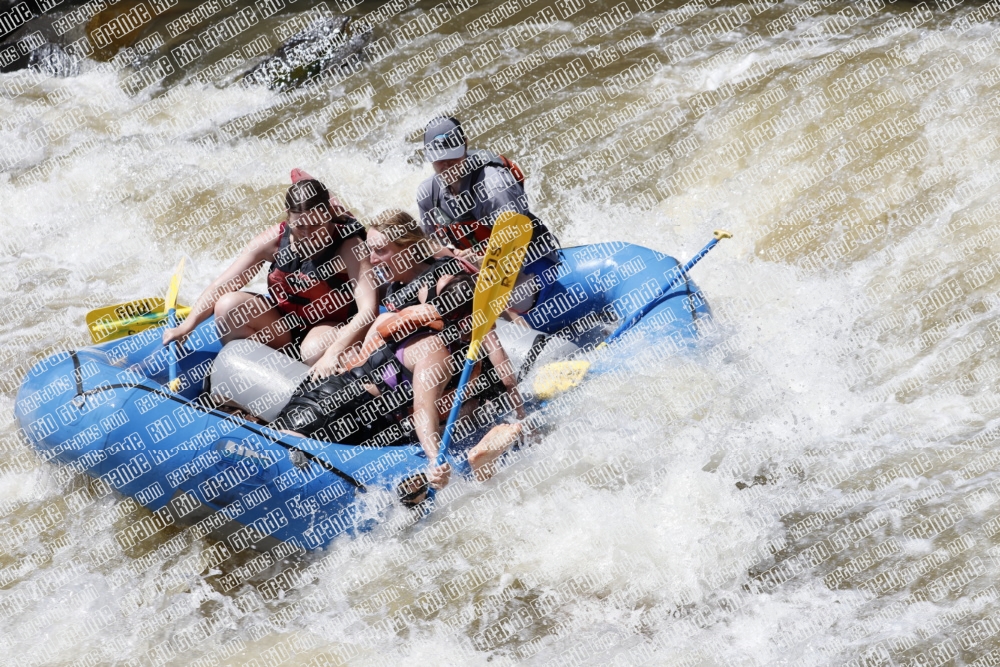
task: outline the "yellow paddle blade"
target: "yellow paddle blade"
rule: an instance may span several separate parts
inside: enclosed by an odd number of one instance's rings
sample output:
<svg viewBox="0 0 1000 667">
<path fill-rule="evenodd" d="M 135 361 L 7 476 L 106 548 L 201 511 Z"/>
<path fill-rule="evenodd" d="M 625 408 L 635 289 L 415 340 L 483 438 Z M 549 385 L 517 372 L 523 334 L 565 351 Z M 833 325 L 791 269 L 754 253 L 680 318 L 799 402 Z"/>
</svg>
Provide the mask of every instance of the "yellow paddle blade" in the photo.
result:
<svg viewBox="0 0 1000 667">
<path fill-rule="evenodd" d="M 167 316 L 163 308 L 164 300 L 159 297 L 151 297 L 91 310 L 85 318 L 93 343 L 115 340 L 144 330 L 162 325 L 166 320 Z M 179 305 L 176 310 L 177 318 L 183 318 L 189 314 L 191 308 Z"/>
<path fill-rule="evenodd" d="M 159 297 L 149 297 L 95 309 L 87 313 L 86 318 L 88 325 L 99 320 L 127 320 L 163 311 L 164 300 Z"/>
<path fill-rule="evenodd" d="M 508 211 L 499 215 L 493 227 L 477 281 L 473 304 L 474 314 L 472 340 L 467 358 L 473 360 L 478 352 L 479 344 L 492 327 L 500 313 L 505 310 L 532 236 L 532 223 L 526 216 Z"/>
<path fill-rule="evenodd" d="M 176 306 L 176 301 L 186 258 L 182 257 L 172 278 L 165 300 L 164 312 L 168 311 Z"/>
<path fill-rule="evenodd" d="M 179 319 L 188 315 L 191 308 L 175 304 L 185 261 L 182 257 L 171 282 L 166 299 L 150 297 L 96 309 L 89 312 L 85 318 L 93 343 L 115 340 L 144 330 L 162 325 L 167 320 L 167 313 L 170 308 L 175 308 L 175 316 Z"/>
<path fill-rule="evenodd" d="M 167 319 L 168 315 L 161 311 L 156 311 L 142 316 L 117 320 L 101 320 L 101 325 L 107 327 L 114 327 L 119 328 L 141 326 L 150 326 L 159 325 Z M 175 309 L 175 314 L 177 318 L 181 319 L 190 313 L 191 307 L 178 305 Z"/>
<path fill-rule="evenodd" d="M 579 385 L 587 373 L 591 365 L 589 361 L 583 360 L 574 360 L 549 363 L 539 369 L 533 382 L 534 395 L 541 400 L 549 400 L 562 393 Z"/>
<path fill-rule="evenodd" d="M 539 369 L 533 382 L 533 390 L 537 398 L 544 400 L 548 400 L 579 385 L 585 377 L 591 366 L 591 362 L 585 360 L 553 361 Z M 600 350 L 608 347 L 607 343 L 602 342 L 594 350 Z"/>
</svg>

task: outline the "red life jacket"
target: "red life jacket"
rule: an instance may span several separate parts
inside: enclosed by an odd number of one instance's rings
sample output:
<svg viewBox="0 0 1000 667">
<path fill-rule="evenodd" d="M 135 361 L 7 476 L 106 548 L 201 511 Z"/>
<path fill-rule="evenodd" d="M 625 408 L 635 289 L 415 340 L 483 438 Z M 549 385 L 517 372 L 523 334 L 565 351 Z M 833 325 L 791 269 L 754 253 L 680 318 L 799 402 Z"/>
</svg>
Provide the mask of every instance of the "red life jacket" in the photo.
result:
<svg viewBox="0 0 1000 667">
<path fill-rule="evenodd" d="M 333 224 L 336 238 L 320 238 L 325 247 L 304 262 L 290 246 L 291 230 L 286 220 L 281 225 L 279 246 L 267 277 L 268 291 L 282 314 L 294 313 L 299 319 L 302 327 L 324 323 L 343 324 L 358 311 L 353 297 L 355 282 L 350 280 L 345 263 L 339 255 L 339 250 L 344 241 L 352 237 L 361 237 L 363 230 L 359 224 Z"/>
<path fill-rule="evenodd" d="M 477 219 L 465 222 L 454 222 L 442 228 L 447 235 L 453 246 L 457 249 L 465 250 L 475 247 L 484 248 L 490 237 L 492 230 L 490 226 L 480 224 Z"/>
</svg>

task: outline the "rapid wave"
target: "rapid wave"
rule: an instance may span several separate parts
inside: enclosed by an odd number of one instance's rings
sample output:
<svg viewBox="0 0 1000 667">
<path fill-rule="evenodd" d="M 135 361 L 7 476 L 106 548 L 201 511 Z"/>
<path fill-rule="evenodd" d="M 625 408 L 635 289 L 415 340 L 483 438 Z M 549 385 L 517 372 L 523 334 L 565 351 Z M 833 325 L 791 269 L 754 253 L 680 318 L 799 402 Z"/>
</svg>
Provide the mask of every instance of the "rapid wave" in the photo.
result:
<svg viewBox="0 0 1000 667">
<path fill-rule="evenodd" d="M 4 362 L 0 451 L 0 645 L 21 664 L 248 664 L 404 664 L 702 665 L 995 664 L 1000 479 L 995 445 L 1000 409 L 996 383 L 1000 265 L 995 263 L 999 56 L 990 4 L 949 8 L 879 3 L 636 3 L 556 4 L 478 5 L 444 19 L 422 4 L 397 13 L 363 2 L 348 12 L 359 18 L 380 10 L 372 39 L 393 38 L 399 45 L 344 79 L 284 93 L 239 84 L 229 56 L 293 19 L 307 8 L 283 9 L 237 39 L 135 94 L 121 83 L 180 42 L 171 40 L 138 63 L 81 61 L 76 76 L 56 78 L 25 71 L 0 74 L 0 240 L 5 274 L 0 341 Z M 736 234 L 693 271 L 715 314 L 697 347 L 669 356 L 637 345 L 623 352 L 621 368 L 546 406 L 547 435 L 487 485 L 464 484 L 442 511 L 413 527 L 367 534 L 302 559 L 244 553 L 218 563 L 210 543 L 172 528 L 125 551 L 113 536 L 150 513 L 121 498 L 88 499 L 88 483 L 36 458 L 18 438 L 12 414 L 15 390 L 33 359 L 87 344 L 83 317 L 89 309 L 162 291 L 180 254 L 191 258 L 180 297 L 189 303 L 261 227 L 277 221 L 290 167 L 306 167 L 363 216 L 394 206 L 414 211 L 416 186 L 428 175 L 416 139 L 427 118 L 454 109 L 476 128 L 474 144 L 502 150 L 525 166 L 530 200 L 567 245 L 615 240 L 637 243 L 686 259 L 720 226 Z M 557 18 L 519 37 L 510 27 L 547 9 Z M 264 600 L 251 585 L 278 576 L 289 592 Z M 420 97 L 434 74 L 449 86 Z"/>
</svg>

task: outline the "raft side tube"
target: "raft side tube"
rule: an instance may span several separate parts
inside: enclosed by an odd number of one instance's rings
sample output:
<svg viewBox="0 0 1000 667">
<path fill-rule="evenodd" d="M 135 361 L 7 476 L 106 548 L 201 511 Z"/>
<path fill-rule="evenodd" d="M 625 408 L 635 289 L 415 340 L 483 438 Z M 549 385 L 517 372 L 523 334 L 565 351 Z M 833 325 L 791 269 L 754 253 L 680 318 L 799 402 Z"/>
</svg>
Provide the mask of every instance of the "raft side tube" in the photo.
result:
<svg viewBox="0 0 1000 667">
<path fill-rule="evenodd" d="M 104 481 L 107 487 L 130 496 L 154 512 L 162 524 L 209 518 L 213 534 L 238 535 L 248 544 L 264 543 L 266 536 L 312 549 L 324 546 L 340 534 L 371 527 L 371 521 L 358 522 L 362 517 L 358 494 L 375 487 L 392 492 L 397 481 L 426 467 L 426 459 L 418 446 L 360 447 L 311 440 L 277 432 L 171 393 L 150 377 L 140 378 L 137 368 L 167 377 L 152 364 L 140 363 L 139 355 L 155 346 L 161 347 L 162 328 L 125 348 L 118 340 L 41 362 L 27 375 L 15 401 L 15 414 L 41 457 L 63 463 L 57 474 L 64 483 L 81 471 Z M 124 547 L 147 538 L 140 532 L 121 532 L 116 538 Z M 188 354 L 188 370 L 198 366 L 197 358 Z M 195 331 L 215 327 L 208 320 Z"/>
<path fill-rule="evenodd" d="M 607 335 L 607 325 L 630 318 L 655 298 L 661 303 L 639 322 L 647 321 L 660 323 L 658 327 L 682 332 L 686 336 L 693 335 L 690 323 L 710 314 L 705 300 L 695 295 L 700 291 L 689 277 L 669 293 L 657 298 L 657 294 L 675 278 L 680 265 L 676 259 L 648 248 L 626 243 L 605 243 L 560 249 L 561 263 L 553 267 L 556 278 L 542 289 L 535 307 L 523 317 L 533 328 L 549 334 L 557 334 L 582 347 L 591 346 Z"/>
</svg>

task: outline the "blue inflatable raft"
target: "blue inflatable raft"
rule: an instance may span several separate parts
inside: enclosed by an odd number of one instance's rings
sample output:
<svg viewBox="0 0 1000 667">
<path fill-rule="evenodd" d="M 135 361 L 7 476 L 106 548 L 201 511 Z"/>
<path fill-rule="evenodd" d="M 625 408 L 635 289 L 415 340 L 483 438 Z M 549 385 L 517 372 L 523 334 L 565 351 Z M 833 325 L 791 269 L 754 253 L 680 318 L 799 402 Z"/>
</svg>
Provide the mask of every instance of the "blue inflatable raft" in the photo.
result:
<svg viewBox="0 0 1000 667">
<path fill-rule="evenodd" d="M 180 365 L 182 387 L 178 393 L 167 392 L 168 356 L 161 343 L 162 329 L 152 329 L 128 337 L 47 358 L 30 369 L 18 393 L 14 411 L 24 432 L 44 459 L 63 463 L 62 476 L 83 472 L 97 479 L 96 489 L 131 496 L 154 513 L 115 536 L 126 549 L 171 524 L 198 524 L 202 533 L 226 540 L 232 549 L 272 547 L 277 539 L 307 549 L 325 548 L 338 534 L 371 528 L 393 502 L 399 481 L 424 469 L 428 463 L 420 446 L 358 447 L 291 436 L 212 408 L 203 383 L 221 346 L 211 318 L 189 336 Z M 692 338 L 696 320 L 710 313 L 693 282 L 684 278 L 669 294 L 657 294 L 677 277 L 678 261 L 652 250 L 621 242 L 567 248 L 527 319 L 534 328 L 589 349 L 604 339 L 614 322 L 625 322 L 655 299 L 659 301 L 632 329 L 659 337 Z M 450 462 L 459 472 L 469 470 L 461 455 Z"/>
</svg>

